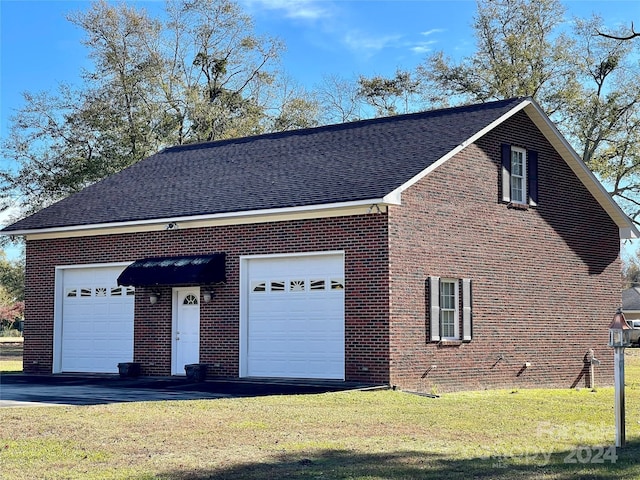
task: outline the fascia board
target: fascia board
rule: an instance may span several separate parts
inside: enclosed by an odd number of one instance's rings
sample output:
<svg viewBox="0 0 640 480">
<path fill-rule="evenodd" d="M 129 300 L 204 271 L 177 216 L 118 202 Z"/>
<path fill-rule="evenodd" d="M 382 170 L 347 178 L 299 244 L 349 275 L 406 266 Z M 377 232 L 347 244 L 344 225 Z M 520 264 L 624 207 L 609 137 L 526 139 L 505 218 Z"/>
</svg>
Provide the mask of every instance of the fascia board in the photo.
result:
<svg viewBox="0 0 640 480">
<path fill-rule="evenodd" d="M 559 131 L 555 125 L 535 102 L 529 101 L 525 112 L 568 165 L 619 228 L 620 239 L 640 238 L 640 233 L 638 229 L 615 201 L 573 148 Z"/>
<path fill-rule="evenodd" d="M 0 234 L 7 236 L 47 236 L 48 238 L 68 236 L 81 236 L 143 231 L 163 230 L 167 224 L 184 224 L 184 228 L 191 228 L 206 226 L 258 223 L 289 220 L 294 219 L 316 218 L 369 213 L 373 212 L 370 207 L 374 205 L 382 207 L 399 203 L 391 195 L 386 197 L 347 202 L 294 207 L 223 213 L 217 214 L 162 218 L 137 221 L 117 222 L 107 223 L 9 231 L 0 231 Z"/>
</svg>

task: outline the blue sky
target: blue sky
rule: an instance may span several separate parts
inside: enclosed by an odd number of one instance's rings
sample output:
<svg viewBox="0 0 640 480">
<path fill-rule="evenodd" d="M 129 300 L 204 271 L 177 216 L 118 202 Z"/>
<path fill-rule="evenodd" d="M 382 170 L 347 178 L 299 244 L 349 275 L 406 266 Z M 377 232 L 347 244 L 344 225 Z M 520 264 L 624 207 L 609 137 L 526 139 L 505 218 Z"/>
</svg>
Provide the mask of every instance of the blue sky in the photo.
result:
<svg viewBox="0 0 640 480">
<path fill-rule="evenodd" d="M 344 77 L 379 74 L 390 75 L 398 68 L 410 69 L 422 61 L 430 52 L 442 50 L 452 57 L 469 55 L 475 50 L 471 24 L 476 5 L 474 0 L 377 0 L 239 0 L 254 20 L 257 32 L 281 38 L 287 47 L 282 59 L 284 68 L 294 80 L 305 86 L 311 87 L 320 81 L 323 74 L 337 74 Z M 0 0 L 0 138 L 6 135 L 9 116 L 22 106 L 21 92 L 53 91 L 60 82 L 78 83 L 82 69 L 91 67 L 82 43 L 82 31 L 66 20 L 65 16 L 70 12 L 89 8 L 89 1 L 61 1 Z M 593 13 L 601 14 L 608 26 L 627 25 L 633 20 L 640 27 L 640 0 L 575 0 L 564 2 L 568 16 L 588 17 Z M 162 11 L 164 2 L 158 1 L 131 1 L 153 13 Z"/>
<path fill-rule="evenodd" d="M 469 55 L 475 48 L 470 24 L 475 11 L 475 2 L 470 0 L 395 0 L 239 0 L 253 18 L 258 32 L 281 38 L 288 48 L 283 57 L 283 66 L 292 78 L 304 85 L 312 86 L 320 81 L 323 74 L 337 74 L 347 77 L 358 75 L 391 74 L 399 67 L 409 69 L 421 62 L 432 51 L 442 50 L 452 56 Z M 21 91 L 54 90 L 59 82 L 77 83 L 82 69 L 91 67 L 82 43 L 82 31 L 66 20 L 65 16 L 70 12 L 88 8 L 89 1 L 39 0 L 0 0 L 0 103 L 0 136 L 5 136 L 8 117 L 22 105 Z M 628 24 L 633 19 L 640 25 L 640 1 L 636 0 L 565 1 L 569 16 L 574 15 L 585 17 L 594 12 L 601 13 L 608 25 Z M 164 2 L 158 1 L 131 1 L 153 13 L 162 11 Z"/>
</svg>

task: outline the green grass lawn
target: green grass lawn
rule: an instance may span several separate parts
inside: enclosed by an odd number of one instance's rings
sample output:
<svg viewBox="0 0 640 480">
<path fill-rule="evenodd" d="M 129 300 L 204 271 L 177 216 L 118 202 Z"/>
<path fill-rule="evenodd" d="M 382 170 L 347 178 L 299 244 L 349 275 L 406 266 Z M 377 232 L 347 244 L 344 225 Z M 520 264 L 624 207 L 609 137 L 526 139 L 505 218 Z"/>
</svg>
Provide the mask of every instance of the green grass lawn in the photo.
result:
<svg viewBox="0 0 640 480">
<path fill-rule="evenodd" d="M 0 374 L 13 373 L 17 373 L 22 372 L 23 368 L 22 353 L 23 347 L 22 343 L 0 342 Z"/>
<path fill-rule="evenodd" d="M 0 478 L 15 479 L 272 479 L 499 479 L 640 479 L 640 350 L 629 350 L 627 373 L 627 448 L 613 449 L 613 388 L 569 390 L 506 390 L 445 394 L 435 399 L 394 391 L 331 393 L 327 394 L 195 401 L 144 402 L 81 407 L 6 408 L 0 411 Z"/>
</svg>

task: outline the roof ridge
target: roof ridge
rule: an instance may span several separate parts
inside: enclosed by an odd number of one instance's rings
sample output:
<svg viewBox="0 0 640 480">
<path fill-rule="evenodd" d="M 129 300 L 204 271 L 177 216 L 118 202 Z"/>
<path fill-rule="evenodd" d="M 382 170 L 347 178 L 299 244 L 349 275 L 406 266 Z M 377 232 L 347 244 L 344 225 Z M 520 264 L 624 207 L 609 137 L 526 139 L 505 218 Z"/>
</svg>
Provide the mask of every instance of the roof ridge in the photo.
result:
<svg viewBox="0 0 640 480">
<path fill-rule="evenodd" d="M 255 141 L 261 139 L 275 139 L 292 136 L 305 135 L 327 131 L 357 128 L 368 125 L 395 122 L 415 118 L 417 119 L 439 114 L 451 113 L 456 110 L 461 111 L 483 110 L 489 108 L 498 108 L 506 104 L 522 102 L 532 97 L 512 97 L 512 98 L 481 103 L 474 103 L 396 115 L 356 120 L 349 122 L 331 124 L 277 132 L 272 132 L 247 136 L 170 146 L 157 153 L 161 154 L 217 147 L 223 145 L 240 144 Z"/>
</svg>

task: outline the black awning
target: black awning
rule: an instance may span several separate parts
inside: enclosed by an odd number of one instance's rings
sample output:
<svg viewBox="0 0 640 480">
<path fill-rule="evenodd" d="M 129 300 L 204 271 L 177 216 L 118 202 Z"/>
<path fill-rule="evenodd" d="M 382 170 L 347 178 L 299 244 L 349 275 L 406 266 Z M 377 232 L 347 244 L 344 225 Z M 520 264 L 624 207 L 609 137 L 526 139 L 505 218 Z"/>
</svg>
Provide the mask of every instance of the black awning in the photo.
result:
<svg viewBox="0 0 640 480">
<path fill-rule="evenodd" d="M 214 284 L 226 281 L 225 270 L 225 253 L 217 253 L 219 254 L 176 257 L 160 257 L 137 260 L 126 268 L 117 279 L 118 286 L 189 286 Z"/>
</svg>

